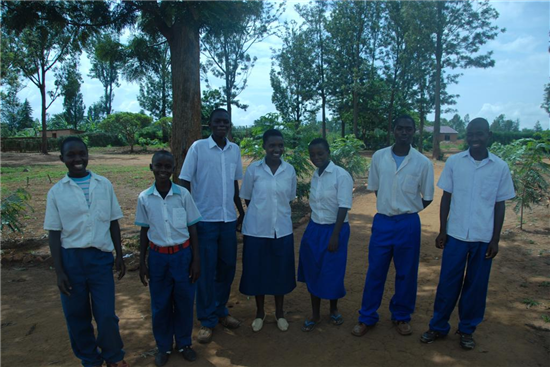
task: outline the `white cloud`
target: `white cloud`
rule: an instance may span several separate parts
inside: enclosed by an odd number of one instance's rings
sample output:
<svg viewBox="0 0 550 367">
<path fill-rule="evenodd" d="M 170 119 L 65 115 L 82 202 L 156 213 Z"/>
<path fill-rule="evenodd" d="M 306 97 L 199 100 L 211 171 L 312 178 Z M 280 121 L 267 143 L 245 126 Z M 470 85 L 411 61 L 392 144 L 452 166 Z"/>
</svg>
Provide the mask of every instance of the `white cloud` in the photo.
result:
<svg viewBox="0 0 550 367">
<path fill-rule="evenodd" d="M 488 44 L 489 48 L 493 49 L 494 51 L 513 52 L 526 53 L 530 53 L 537 50 L 542 50 L 541 45 L 547 46 L 546 45 L 541 38 L 536 38 L 531 35 L 519 37 L 509 42 L 502 42 L 498 39 Z M 544 48 L 545 52 L 547 50 Z"/>
<path fill-rule="evenodd" d="M 495 118 L 501 114 L 505 114 L 506 118 L 514 120 L 519 119 L 520 121 L 520 128 L 533 128 L 536 122 L 539 121 L 544 128 L 550 128 L 549 124 L 550 120 L 548 114 L 541 108 L 539 104 L 531 103 L 513 102 L 499 103 L 484 103 L 480 110 L 474 115 L 483 117 L 492 122 Z M 474 117 L 472 114 L 470 117 Z"/>
</svg>

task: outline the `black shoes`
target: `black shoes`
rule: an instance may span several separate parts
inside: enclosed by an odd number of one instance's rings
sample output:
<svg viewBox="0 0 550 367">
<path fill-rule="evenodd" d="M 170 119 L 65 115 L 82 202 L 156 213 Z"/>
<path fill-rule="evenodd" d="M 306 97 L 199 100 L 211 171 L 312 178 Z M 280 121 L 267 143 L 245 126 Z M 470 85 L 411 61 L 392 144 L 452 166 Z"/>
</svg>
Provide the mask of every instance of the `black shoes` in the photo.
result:
<svg viewBox="0 0 550 367">
<path fill-rule="evenodd" d="M 156 355 L 155 358 L 155 364 L 157 367 L 161 367 L 165 365 L 168 361 L 170 356 L 170 353 L 162 352 L 159 351 Z"/>
<path fill-rule="evenodd" d="M 442 334 L 439 332 L 431 330 L 427 331 L 421 335 L 420 341 L 424 343 L 429 344 L 433 343 L 435 340 L 444 338 L 447 335 Z"/>
<path fill-rule="evenodd" d="M 197 356 L 196 352 L 193 350 L 191 346 L 186 346 L 184 347 L 183 347 L 178 350 L 181 354 L 185 360 L 192 362 L 196 360 Z"/>
</svg>

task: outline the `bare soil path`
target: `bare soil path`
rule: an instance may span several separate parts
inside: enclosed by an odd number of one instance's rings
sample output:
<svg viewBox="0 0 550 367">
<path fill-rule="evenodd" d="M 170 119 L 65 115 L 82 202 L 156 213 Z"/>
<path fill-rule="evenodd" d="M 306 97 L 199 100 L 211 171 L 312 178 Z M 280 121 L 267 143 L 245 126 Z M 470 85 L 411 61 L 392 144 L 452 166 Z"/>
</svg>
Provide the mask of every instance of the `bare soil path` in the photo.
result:
<svg viewBox="0 0 550 367">
<path fill-rule="evenodd" d="M 285 300 L 285 308 L 290 325 L 289 332 L 283 333 L 276 328 L 272 298 L 268 299 L 266 324 L 261 332 L 253 333 L 250 326 L 255 314 L 254 300 L 240 294 L 238 290 L 241 268 L 240 258 L 230 301 L 231 313 L 244 322 L 238 330 L 229 330 L 217 326 L 212 344 L 206 345 L 194 344 L 199 357 L 193 366 L 493 366 L 550 366 L 550 323 L 543 321 L 543 315 L 550 316 L 550 216 L 548 207 L 542 206 L 529 213 L 525 231 L 518 230 L 516 215 L 508 208 L 499 254 L 493 264 L 486 316 L 475 335 L 479 346 L 473 351 L 460 350 L 456 334 L 430 345 L 420 344 L 419 337 L 426 329 L 433 310 L 433 302 L 439 274 L 441 251 L 434 247 L 434 240 L 437 233 L 440 190 L 436 188 L 436 199 L 422 214 L 422 243 L 416 312 L 413 316 L 413 336 L 401 337 L 392 327 L 388 307 L 393 291 L 394 270 L 390 269 L 384 299 L 380 310 L 381 320 L 375 328 L 362 338 L 353 337 L 350 332 L 357 319 L 367 266 L 367 250 L 372 220 L 375 213 L 375 196 L 358 188 L 350 215 L 351 232 L 346 277 L 347 296 L 340 301 L 340 310 L 346 320 L 342 326 L 333 326 L 328 320 L 328 302 L 322 303 L 323 319 L 313 332 L 305 333 L 300 330 L 303 320 L 310 315 L 309 295 L 304 284 L 300 284 Z M 32 186 L 35 211 L 28 224 L 33 232 L 22 242 L 3 244 L 1 288 L 1 349 L 2 365 L 9 366 L 78 366 L 79 362 L 72 354 L 51 263 L 47 256 L 47 248 L 41 232 L 45 194 L 52 185 L 48 184 Z M 133 366 L 154 366 L 154 342 L 151 330 L 151 318 L 148 289 L 141 285 L 136 271 L 129 271 L 124 279 L 116 283 L 117 312 L 128 361 Z M 127 240 L 138 232 L 132 225 L 137 195 L 143 188 L 117 182 L 116 175 L 108 176 L 112 181 L 126 216 L 123 227 Z M 150 155 L 96 155 L 90 163 L 91 169 L 99 163 L 142 167 L 149 163 Z M 58 164 L 57 157 L 11 155 L 2 154 L 2 165 Z M 295 229 L 296 254 L 306 225 L 302 225 Z M 187 363 L 178 355 L 174 355 L 166 366 L 179 366 Z M 437 180 L 443 166 L 442 162 L 434 162 Z M 453 333 L 457 324 L 456 311 L 452 318 Z M 127 262 L 132 269 L 132 257 Z"/>
</svg>

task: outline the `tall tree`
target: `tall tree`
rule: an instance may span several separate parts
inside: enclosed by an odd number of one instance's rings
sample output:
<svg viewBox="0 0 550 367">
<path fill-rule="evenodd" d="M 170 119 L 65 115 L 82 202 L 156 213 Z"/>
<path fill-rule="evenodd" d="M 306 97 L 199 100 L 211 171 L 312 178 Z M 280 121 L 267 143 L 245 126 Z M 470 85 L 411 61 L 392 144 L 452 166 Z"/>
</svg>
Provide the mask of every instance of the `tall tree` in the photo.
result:
<svg viewBox="0 0 550 367">
<path fill-rule="evenodd" d="M 307 32 L 311 38 L 314 45 L 313 49 L 315 62 L 314 67 L 318 76 L 318 82 L 317 87 L 318 91 L 318 95 L 321 101 L 322 127 L 322 136 L 326 139 L 326 114 L 328 93 L 327 80 L 327 63 L 326 56 L 328 47 L 329 37 L 326 27 L 328 21 L 327 16 L 327 12 L 329 8 L 328 2 L 320 0 L 311 1 L 308 6 L 303 6 L 298 4 L 295 6 L 296 10 L 304 20 L 307 25 Z"/>
<path fill-rule="evenodd" d="M 277 6 L 273 3 L 260 1 L 247 1 L 245 2 L 236 2 L 234 6 L 239 8 L 242 13 L 241 19 L 226 19 L 222 17 L 218 27 L 210 27 L 202 38 L 202 52 L 207 58 L 207 62 L 203 65 L 206 77 L 209 70 L 216 77 L 225 81 L 221 91 L 225 97 L 226 108 L 231 117 L 232 105 L 244 109 L 248 107 L 236 100 L 240 93 L 246 88 L 248 79 L 258 57 L 249 55 L 250 48 L 275 32 L 277 28 L 272 26 L 284 10 L 284 1 Z M 209 81 L 207 77 L 206 82 L 209 87 Z"/>
<path fill-rule="evenodd" d="M 187 151 L 191 144 L 201 137 L 200 80 L 200 31 L 210 27 L 216 27 L 222 18 L 229 19 L 242 19 L 243 14 L 234 4 L 242 2 L 214 1 L 185 1 L 181 2 L 161 1 L 125 1 L 119 5 L 127 11 L 139 16 L 138 28 L 147 33 L 153 33 L 160 32 L 166 39 L 170 47 L 172 79 L 173 107 L 173 116 L 171 140 L 171 149 L 176 161 L 174 176 L 176 182 Z"/>
<path fill-rule="evenodd" d="M 425 2 L 423 19 L 425 20 L 423 31 L 431 34 L 433 57 L 435 61 L 435 113 L 433 147 L 433 158 L 439 159 L 440 154 L 439 141 L 437 137 L 440 132 L 441 106 L 443 105 L 442 94 L 444 80 L 443 70 L 448 69 L 476 67 L 486 68 L 494 66 L 494 62 L 491 51 L 484 53 L 480 52 L 480 47 L 504 31 L 491 23 L 498 18 L 498 13 L 487 0 L 476 1 L 472 0 L 448 1 Z"/>
<path fill-rule="evenodd" d="M 104 89 L 102 98 L 104 114 L 108 116 L 112 111 L 112 103 L 114 99 L 114 87 L 120 87 L 119 75 L 125 64 L 125 51 L 123 46 L 120 42 L 117 34 L 109 31 L 108 31 L 94 37 L 93 38 L 87 50 L 91 65 L 88 76 L 98 79 L 102 84 Z"/>
<path fill-rule="evenodd" d="M 327 29 L 331 37 L 330 70 L 332 88 L 340 91 L 340 97 L 339 108 L 344 105 L 342 101 L 350 94 L 353 116 L 353 133 L 359 138 L 359 124 L 360 96 L 366 89 L 367 81 L 374 79 L 376 72 L 376 61 L 378 57 L 378 47 L 380 39 L 381 4 L 377 2 L 365 1 L 344 1 L 336 2 L 331 13 L 331 18 L 327 25 Z"/>
<path fill-rule="evenodd" d="M 34 126 L 34 121 L 32 115 L 33 115 L 33 111 L 32 107 L 27 99 L 25 99 L 18 112 L 18 119 L 19 119 L 17 128 L 18 132 L 20 130 L 31 128 Z"/>
<path fill-rule="evenodd" d="M 455 130 L 460 134 L 464 133 L 466 126 L 464 121 L 459 114 L 455 114 L 449 121 L 449 126 Z"/>
<path fill-rule="evenodd" d="M 64 116 L 67 124 L 76 130 L 79 124 L 84 120 L 85 108 L 83 101 L 83 96 L 81 92 L 81 86 L 82 80 L 80 72 L 78 70 L 79 65 L 78 60 L 74 60 L 63 65 L 63 76 L 61 83 L 61 94 L 63 97 Z"/>
<path fill-rule="evenodd" d="M 153 34 L 141 33 L 130 40 L 128 47 L 129 52 L 128 59 L 124 72 L 127 80 L 132 81 L 140 81 L 140 89 L 138 97 L 138 101 L 141 107 L 152 114 L 157 120 L 170 115 L 172 111 L 172 83 L 170 50 L 167 40 L 159 33 Z"/>
<path fill-rule="evenodd" d="M 306 34 L 298 28 L 295 22 L 286 25 L 285 33 L 282 39 L 283 44 L 281 49 L 276 52 L 273 57 L 274 62 L 270 74 L 270 79 L 273 90 L 272 101 L 281 115 L 285 122 L 294 122 L 296 129 L 300 126 L 305 115 L 309 113 L 315 113 L 318 109 L 316 101 L 316 97 L 317 83 L 318 79 L 314 69 L 310 68 L 314 63 L 312 46 Z M 278 71 L 273 67 L 278 65 Z"/>
<path fill-rule="evenodd" d="M 543 103 L 541 104 L 541 108 L 543 108 L 550 116 L 550 83 L 549 83 L 545 85 L 543 97 Z"/>
</svg>

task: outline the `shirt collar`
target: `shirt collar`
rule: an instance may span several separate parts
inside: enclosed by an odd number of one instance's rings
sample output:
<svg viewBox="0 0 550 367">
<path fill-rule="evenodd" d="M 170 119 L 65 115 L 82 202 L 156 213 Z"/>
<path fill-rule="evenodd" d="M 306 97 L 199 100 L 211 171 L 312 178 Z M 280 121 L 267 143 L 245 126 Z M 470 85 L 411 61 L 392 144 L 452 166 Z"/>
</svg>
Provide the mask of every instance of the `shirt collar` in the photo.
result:
<svg viewBox="0 0 550 367">
<path fill-rule="evenodd" d="M 323 173 L 325 172 L 329 172 L 329 173 L 333 172 L 336 166 L 331 160 L 325 169 L 324 169 Z M 319 168 L 317 168 L 315 172 L 317 175 L 318 177 L 319 175 Z"/>
<path fill-rule="evenodd" d="M 275 175 L 276 175 L 285 170 L 286 168 L 287 163 L 285 162 L 283 158 L 281 158 L 281 163 L 276 172 L 275 171 Z M 270 173 L 271 173 L 271 169 L 270 168 L 265 162 L 265 156 L 260 162 L 260 166 L 261 164 L 264 168 L 264 169 Z"/>
<path fill-rule="evenodd" d="M 211 135 L 208 139 L 208 142 L 209 148 L 219 147 Z M 230 141 L 229 141 L 226 136 L 225 141 L 226 139 L 226 144 L 223 150 L 228 149 L 232 148 L 231 147 Z"/>
<path fill-rule="evenodd" d="M 462 153 L 462 158 L 467 157 L 468 157 L 473 161 L 475 161 L 475 159 L 471 156 L 470 151 L 470 149 L 468 149 Z M 487 159 L 491 161 L 495 161 L 496 156 L 492 153 L 489 150 L 488 152 L 488 157 L 483 160 L 483 161 Z"/>
<path fill-rule="evenodd" d="M 167 196 L 174 195 L 181 195 L 181 191 L 179 187 L 173 183 L 172 184 L 171 188 L 169 191 L 167 195 Z M 155 184 L 154 184 L 144 193 L 147 195 L 155 195 L 160 196 L 160 194 L 156 188 Z"/>
<path fill-rule="evenodd" d="M 99 181 L 100 180 L 98 176 L 94 173 L 92 171 L 88 171 L 91 177 L 90 176 L 90 181 L 93 180 Z M 60 181 L 60 182 L 65 183 L 69 182 L 74 182 L 68 175 L 67 173 Z"/>
</svg>

